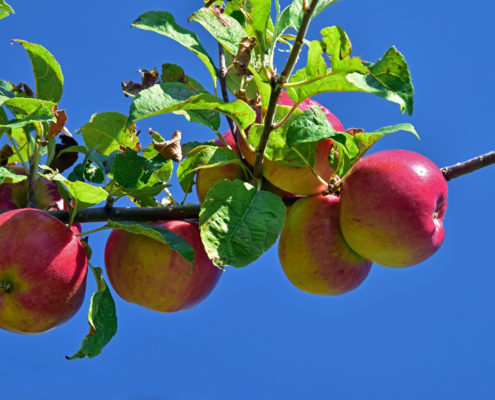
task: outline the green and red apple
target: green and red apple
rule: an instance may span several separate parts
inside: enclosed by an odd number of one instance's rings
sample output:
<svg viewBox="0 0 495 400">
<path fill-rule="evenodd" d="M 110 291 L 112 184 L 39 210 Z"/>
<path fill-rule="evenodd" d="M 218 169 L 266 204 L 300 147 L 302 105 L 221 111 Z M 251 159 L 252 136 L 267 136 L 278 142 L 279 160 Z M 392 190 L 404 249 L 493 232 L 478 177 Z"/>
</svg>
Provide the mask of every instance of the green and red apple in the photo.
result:
<svg viewBox="0 0 495 400">
<path fill-rule="evenodd" d="M 201 241 L 198 225 L 192 222 L 171 220 L 153 224 L 171 231 L 182 237 L 195 251 L 193 267 L 179 254 L 167 245 L 145 236 L 132 233 L 122 230 L 113 230 L 107 241 L 105 252 L 105 263 L 108 276 L 112 286 L 122 299 L 156 311 L 169 313 L 189 308 L 201 302 L 214 288 L 222 272 L 209 260 Z"/>
<path fill-rule="evenodd" d="M 81 307 L 85 293 L 87 269 L 87 260 L 85 251 L 78 237 L 65 225 L 57 219 L 40 210 L 32 209 L 17 209 L 0 214 L 0 328 L 17 333 L 41 333 L 58 326 L 73 316 Z"/>
<path fill-rule="evenodd" d="M 447 184 L 439 168 L 429 159 L 417 153 L 405 150 L 387 150 L 372 154 L 358 161 L 344 181 L 342 187 L 340 224 L 345 239 L 356 252 L 375 263 L 392 267 L 403 267 L 417 264 L 434 254 L 441 245 L 444 238 L 443 218 L 446 210 L 448 189 Z"/>
<path fill-rule="evenodd" d="M 310 195 L 323 192 L 327 189 L 327 186 L 317 178 L 309 167 L 304 166 L 290 167 L 281 163 L 276 161 L 272 161 L 265 157 L 263 161 L 263 175 L 271 184 L 285 192 L 292 193 L 298 195 Z M 316 161 L 313 169 L 318 175 L 328 182 L 333 171 L 329 163 L 329 154 L 333 141 L 329 139 L 319 142 L 316 152 Z M 302 111 L 315 106 L 319 106 L 326 116 L 331 125 L 337 131 L 344 131 L 342 124 L 334 114 L 313 99 L 305 99 L 297 108 Z M 238 135 L 239 147 L 241 152 L 249 164 L 254 165 L 255 159 L 255 152 L 251 150 L 244 140 L 241 135 Z M 277 104 L 281 105 L 292 106 L 292 101 L 286 92 L 282 92 L 280 96 Z M 292 160 L 283 160 L 288 164 Z"/>
<path fill-rule="evenodd" d="M 351 249 L 344 239 L 339 226 L 340 198 L 333 195 L 314 195 L 297 200 L 288 211 L 279 241 L 279 257 L 283 270 L 290 281 L 298 288 L 309 293 L 321 295 L 337 295 L 349 292 L 359 286 L 367 276 L 370 270 L 372 263 Z"/>
</svg>

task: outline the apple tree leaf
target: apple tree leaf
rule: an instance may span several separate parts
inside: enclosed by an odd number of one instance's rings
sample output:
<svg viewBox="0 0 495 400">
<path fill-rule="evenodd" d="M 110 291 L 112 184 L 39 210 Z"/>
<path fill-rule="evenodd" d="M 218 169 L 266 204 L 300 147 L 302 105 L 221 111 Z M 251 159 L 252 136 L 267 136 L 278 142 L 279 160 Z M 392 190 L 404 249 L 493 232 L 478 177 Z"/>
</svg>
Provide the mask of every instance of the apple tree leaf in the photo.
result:
<svg viewBox="0 0 495 400">
<path fill-rule="evenodd" d="M 3 0 L 0 0 L 0 19 L 2 19 L 9 15 L 10 14 L 14 14 L 14 11 L 12 7 Z"/>
<path fill-rule="evenodd" d="M 134 234 L 143 235 L 167 245 L 173 250 L 179 253 L 186 261 L 190 263 L 192 268 L 194 260 L 194 250 L 181 236 L 171 231 L 158 226 L 142 224 L 137 222 L 117 221 L 108 220 L 104 228 L 121 229 Z"/>
<path fill-rule="evenodd" d="M 56 120 L 56 118 L 51 110 L 49 110 L 42 102 L 38 108 L 31 113 L 20 118 L 10 120 L 4 123 L 0 123 L 0 128 L 21 128 L 28 125 L 32 123 L 38 123 L 54 121 Z"/>
<path fill-rule="evenodd" d="M 186 117 L 193 121 L 202 123 L 218 131 L 220 124 L 220 119 L 217 113 L 219 112 L 231 117 L 241 128 L 246 128 L 255 121 L 255 113 L 249 105 L 240 100 L 227 103 L 208 93 L 199 93 L 188 88 L 185 84 L 177 82 L 165 82 L 142 91 L 135 97 L 131 105 L 130 110 L 128 124 L 145 118 L 170 112 L 181 113 L 187 112 Z M 197 112 L 193 114 L 191 110 Z"/>
<path fill-rule="evenodd" d="M 179 165 L 177 171 L 177 176 L 180 184 L 185 193 L 191 192 L 194 181 L 194 173 L 199 169 L 203 167 L 215 167 L 230 164 L 244 165 L 233 150 L 224 147 L 203 145 L 197 147 L 191 151 L 188 155 Z"/>
<path fill-rule="evenodd" d="M 58 103 L 62 95 L 64 78 L 59 64 L 51 53 L 42 46 L 38 44 L 32 43 L 22 40 L 13 40 L 16 42 L 20 43 L 26 50 L 31 61 L 35 79 L 36 93 L 36 98 L 51 101 Z"/>
<path fill-rule="evenodd" d="M 210 259 L 218 266 L 232 265 L 236 267 L 243 267 L 253 262 L 274 244 L 281 231 L 285 216 L 286 208 L 280 197 L 267 191 L 259 191 L 249 183 L 238 180 L 223 180 L 214 185 L 208 192 L 201 206 L 199 218 L 201 238 Z"/>
<path fill-rule="evenodd" d="M 249 13 L 252 19 L 252 24 L 255 31 L 258 44 L 260 48 L 260 53 L 264 54 L 266 46 L 265 39 L 268 25 L 270 18 L 271 4 L 271 0 L 249 0 L 248 4 L 250 5 Z"/>
<path fill-rule="evenodd" d="M 82 135 L 85 143 L 88 148 L 92 148 L 96 146 L 96 151 L 107 156 L 114 151 L 120 150 L 121 146 L 135 148 L 138 143 L 138 139 L 134 127 L 127 128 L 127 116 L 116 112 L 103 112 L 101 113 L 93 114 L 88 122 L 81 127 L 79 131 Z"/>
<path fill-rule="evenodd" d="M 241 41 L 244 37 L 248 36 L 246 32 L 238 21 L 232 17 L 224 13 L 220 13 L 219 9 L 203 7 L 191 15 L 188 19 L 199 23 L 220 43 L 232 54 L 236 55 Z"/>
<path fill-rule="evenodd" d="M 27 175 L 20 175 L 16 174 L 13 170 L 7 167 L 1 166 L 0 167 L 0 184 L 4 182 L 5 178 L 6 179 L 10 180 L 8 181 L 14 183 L 22 181 L 27 179 Z"/>
<path fill-rule="evenodd" d="M 21 97 L 4 98 L 3 105 L 7 107 L 16 115 L 29 115 L 34 113 L 38 110 L 43 107 L 51 111 L 55 104 L 55 103 L 51 101 L 31 98 Z"/>
<path fill-rule="evenodd" d="M 115 303 L 105 281 L 102 276 L 102 269 L 97 267 L 90 266 L 95 278 L 97 285 L 97 291 L 92 295 L 88 314 L 89 332 L 82 342 L 81 347 L 73 356 L 66 356 L 66 359 L 71 360 L 87 357 L 90 358 L 97 356 L 117 332 L 117 320 Z"/>
<path fill-rule="evenodd" d="M 213 61 L 201 44 L 196 34 L 188 30 L 183 28 L 175 22 L 173 15 L 165 11 L 148 11 L 139 16 L 131 25 L 133 27 L 154 32 L 165 36 L 176 41 L 190 50 L 200 58 L 207 68 L 210 74 L 216 91 L 216 81 L 217 73 Z"/>
<path fill-rule="evenodd" d="M 406 111 L 411 115 L 413 110 L 413 88 L 407 64 L 403 56 L 394 47 L 390 48 L 378 62 L 374 63 L 365 62 L 358 57 L 351 57 L 352 47 L 348 37 L 343 29 L 337 26 L 324 28 L 321 32 L 322 40 L 311 42 L 308 52 L 308 59 L 306 67 L 298 70 L 290 78 L 287 91 L 292 100 L 296 103 L 320 93 L 328 92 L 355 91 L 365 92 L 377 95 L 398 104 L 402 112 Z M 324 52 L 331 57 L 331 68 L 326 67 Z"/>
</svg>

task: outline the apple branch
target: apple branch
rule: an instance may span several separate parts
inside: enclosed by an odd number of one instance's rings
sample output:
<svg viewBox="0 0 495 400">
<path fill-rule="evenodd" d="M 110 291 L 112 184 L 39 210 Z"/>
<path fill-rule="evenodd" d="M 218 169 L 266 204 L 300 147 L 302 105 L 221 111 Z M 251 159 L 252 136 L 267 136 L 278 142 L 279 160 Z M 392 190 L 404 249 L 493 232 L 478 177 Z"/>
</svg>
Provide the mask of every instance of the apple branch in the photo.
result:
<svg viewBox="0 0 495 400">
<path fill-rule="evenodd" d="M 263 175 L 263 164 L 264 154 L 270 134 L 274 128 L 273 123 L 277 102 L 283 86 L 288 80 L 298 59 L 307 31 L 313 12 L 319 0 L 312 0 L 309 6 L 303 7 L 303 15 L 301 25 L 299 29 L 294 43 L 285 66 L 281 74 L 271 79 L 271 93 L 267 111 L 264 123 L 264 127 L 259 144 L 256 149 L 256 157 L 254 167 L 253 179 L 255 183 L 261 179 Z"/>
<path fill-rule="evenodd" d="M 441 168 L 441 171 L 445 177 L 446 181 L 456 178 L 465 174 L 470 173 L 490 165 L 495 164 L 495 150 L 487 153 L 454 165 L 448 166 Z"/>
</svg>

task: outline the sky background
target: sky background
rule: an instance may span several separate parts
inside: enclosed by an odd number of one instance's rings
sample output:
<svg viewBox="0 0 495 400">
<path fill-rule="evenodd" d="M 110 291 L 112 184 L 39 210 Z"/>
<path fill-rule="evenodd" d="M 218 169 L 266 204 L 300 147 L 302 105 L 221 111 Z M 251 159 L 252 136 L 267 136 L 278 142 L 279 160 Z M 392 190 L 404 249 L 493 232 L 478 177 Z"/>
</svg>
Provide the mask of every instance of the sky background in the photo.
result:
<svg viewBox="0 0 495 400">
<path fill-rule="evenodd" d="M 495 312 L 494 206 L 495 190 L 495 165 L 449 182 L 449 199 L 445 221 L 446 241 L 433 257 L 414 267 L 396 270 L 375 265 L 366 281 L 357 290 L 339 297 L 319 297 L 299 291 L 286 279 L 279 264 L 276 245 L 253 264 L 243 269 L 227 268 L 212 294 L 194 309 L 173 314 L 161 314 L 123 301 L 115 295 L 119 324 L 118 333 L 98 358 L 68 361 L 63 357 L 75 353 L 88 329 L 86 315 L 94 285 L 91 274 L 84 306 L 68 323 L 46 334 L 26 336 L 0 331 L 0 397 L 5 400 L 114 399 L 130 400 L 317 399 L 495 399 Z M 442 167 L 494 150 L 493 115 L 495 81 L 492 76 L 495 7 L 485 1 L 475 0 L 466 3 L 446 1 L 343 0 L 325 11 L 311 25 L 308 38 L 317 39 L 322 28 L 336 24 L 347 30 L 356 56 L 374 62 L 393 44 L 406 56 L 415 86 L 415 109 L 412 117 L 401 114 L 397 105 L 368 94 L 344 93 L 319 95 L 315 98 L 340 118 L 345 127 L 372 129 L 403 122 L 414 123 L 422 141 L 405 132 L 386 137 L 373 149 L 402 148 L 420 152 Z M 120 91 L 120 81 L 140 79 L 136 69 L 159 67 L 167 61 L 183 65 L 186 73 L 211 88 L 211 81 L 205 67 L 191 52 L 163 36 L 128 27 L 135 18 L 147 10 L 168 10 L 174 14 L 178 23 L 197 33 L 212 56 L 216 58 L 216 44 L 198 24 L 187 23 L 187 17 L 203 4 L 201 0 L 161 1 L 116 1 L 8 0 L 17 13 L 0 21 L 0 79 L 33 83 L 30 61 L 21 45 L 9 45 L 13 38 L 39 43 L 51 51 L 61 65 L 65 80 L 61 107 L 68 111 L 68 128 L 74 132 L 96 112 L 115 111 L 127 114 L 130 102 Z M 144 120 L 137 125 L 144 133 L 150 127 L 166 135 L 180 129 L 185 140 L 208 140 L 214 136 L 207 128 L 172 114 Z M 103 250 L 108 231 L 91 236 L 94 265 L 103 266 Z"/>
</svg>

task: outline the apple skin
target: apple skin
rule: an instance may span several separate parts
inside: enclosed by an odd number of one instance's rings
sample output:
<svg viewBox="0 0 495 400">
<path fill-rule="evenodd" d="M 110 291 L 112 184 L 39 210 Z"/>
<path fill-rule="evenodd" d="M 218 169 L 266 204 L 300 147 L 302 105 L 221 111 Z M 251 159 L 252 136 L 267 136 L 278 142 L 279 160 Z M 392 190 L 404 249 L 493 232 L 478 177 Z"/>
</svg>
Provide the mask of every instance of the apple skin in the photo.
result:
<svg viewBox="0 0 495 400">
<path fill-rule="evenodd" d="M 34 209 L 17 209 L 0 214 L 0 328 L 17 333 L 41 333 L 56 327 L 71 318 L 81 307 L 85 293 L 87 269 L 87 260 L 85 251 L 78 237 L 60 221 L 42 211 Z"/>
<path fill-rule="evenodd" d="M 292 168 L 270 160 L 265 157 L 263 164 L 263 174 L 268 181 L 278 188 L 286 192 L 298 195 L 310 195 L 323 192 L 328 187 L 318 180 L 309 168 L 305 167 L 298 167 Z M 316 152 L 316 162 L 313 169 L 325 180 L 328 181 L 333 171 L 328 160 L 330 151 L 333 141 L 329 139 L 319 142 Z M 327 109 L 317 102 L 311 99 L 305 99 L 298 107 L 299 110 L 303 111 L 314 106 L 319 106 L 322 110 L 333 127 L 337 131 L 344 131 L 344 128 L 338 118 Z M 255 152 L 250 150 L 246 143 L 240 134 L 238 134 L 239 147 L 241 152 L 249 164 L 254 165 L 255 159 Z M 278 100 L 277 104 L 291 106 L 294 104 L 286 92 L 282 92 Z"/>
<path fill-rule="evenodd" d="M 309 293 L 320 295 L 338 295 L 346 293 L 358 287 L 367 276 L 373 264 L 359 255 L 350 248 L 343 238 L 339 225 L 340 198 L 333 195 L 322 196 L 318 194 L 297 200 L 288 211 L 279 241 L 279 257 L 283 270 L 290 281 L 298 288 Z"/>
<path fill-rule="evenodd" d="M 231 180 L 240 179 L 244 179 L 245 175 L 242 167 L 237 164 L 230 164 L 211 168 L 201 169 L 198 170 L 196 180 L 196 190 L 199 201 L 201 204 L 203 202 L 206 195 L 210 188 L 218 182 L 225 179 Z M 232 132 L 229 130 L 222 134 L 223 137 L 232 149 L 238 154 L 237 148 Z M 213 142 L 220 147 L 225 147 L 224 143 L 218 138 Z"/>
<path fill-rule="evenodd" d="M 166 245 L 142 235 L 138 235 L 122 230 L 113 230 L 107 241 L 105 252 L 105 262 L 107 274 L 113 287 L 120 297 L 125 300 L 159 312 L 169 313 L 190 308 L 205 299 L 215 286 L 221 274 L 221 270 L 213 265 L 206 254 L 200 236 L 198 225 L 192 222 L 184 221 L 162 221 L 153 224 L 177 233 L 194 248 L 195 254 L 192 274 L 190 264 L 179 254 Z"/>
<path fill-rule="evenodd" d="M 0 186 L 0 210 L 9 210 L 27 207 L 28 198 L 28 179 L 15 183 L 10 182 L 6 179 Z M 38 178 L 36 185 L 35 200 L 40 209 L 48 210 L 49 208 L 64 209 L 63 200 L 57 190 L 55 183 L 52 182 L 45 178 Z M 8 166 L 18 175 L 27 175 L 27 172 L 21 166 Z"/>
<path fill-rule="evenodd" d="M 359 160 L 343 183 L 341 194 L 342 200 L 340 222 L 344 237 L 349 244 L 356 252 L 378 264 L 391 267 L 403 267 L 417 264 L 426 259 L 436 252 L 442 243 L 444 236 L 443 220 L 446 209 L 448 191 L 447 184 L 439 168 L 430 160 L 415 152 L 395 149 L 378 152 Z"/>
</svg>

